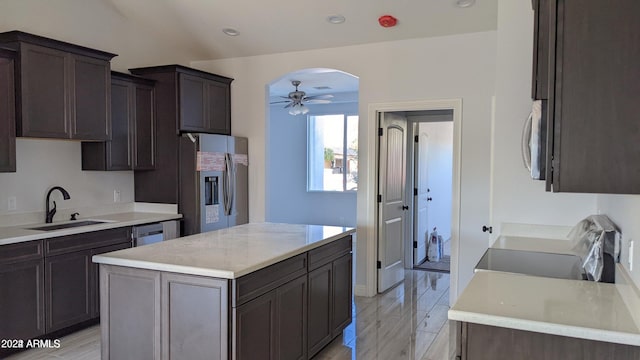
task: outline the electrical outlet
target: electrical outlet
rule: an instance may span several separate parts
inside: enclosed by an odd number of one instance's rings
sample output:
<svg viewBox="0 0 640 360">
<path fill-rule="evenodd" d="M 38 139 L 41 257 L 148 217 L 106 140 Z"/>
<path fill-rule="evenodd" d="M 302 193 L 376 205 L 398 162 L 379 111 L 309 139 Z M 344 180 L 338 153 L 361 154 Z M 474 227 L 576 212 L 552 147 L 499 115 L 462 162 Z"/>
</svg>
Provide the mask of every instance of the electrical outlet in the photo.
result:
<svg viewBox="0 0 640 360">
<path fill-rule="evenodd" d="M 17 208 L 17 201 L 15 196 L 12 196 L 8 198 L 8 209 L 9 211 L 18 209 Z"/>
<path fill-rule="evenodd" d="M 633 269 L 634 248 L 634 242 L 633 240 L 629 240 L 629 252 L 628 256 L 629 266 L 629 271 L 632 271 Z"/>
<path fill-rule="evenodd" d="M 113 195 L 113 201 L 116 202 L 120 202 L 121 200 L 121 194 L 119 190 L 114 190 Z"/>
</svg>

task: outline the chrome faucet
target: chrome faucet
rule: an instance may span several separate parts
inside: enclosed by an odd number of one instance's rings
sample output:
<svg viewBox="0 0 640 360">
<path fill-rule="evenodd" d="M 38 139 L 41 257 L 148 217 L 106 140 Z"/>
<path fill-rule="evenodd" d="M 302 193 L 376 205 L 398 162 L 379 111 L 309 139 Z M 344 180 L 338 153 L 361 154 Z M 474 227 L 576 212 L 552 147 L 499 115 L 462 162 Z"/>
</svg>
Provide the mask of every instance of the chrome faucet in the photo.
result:
<svg viewBox="0 0 640 360">
<path fill-rule="evenodd" d="M 66 200 L 70 199 L 70 196 L 68 192 L 63 188 L 59 186 L 53 186 L 48 192 L 46 198 L 46 217 L 45 222 L 48 223 L 52 223 L 53 218 L 56 212 L 56 203 L 57 202 L 53 201 L 53 207 L 50 211 L 49 202 L 50 204 L 50 197 L 51 193 L 55 190 L 59 190 L 62 194 L 63 195 L 63 199 Z"/>
</svg>

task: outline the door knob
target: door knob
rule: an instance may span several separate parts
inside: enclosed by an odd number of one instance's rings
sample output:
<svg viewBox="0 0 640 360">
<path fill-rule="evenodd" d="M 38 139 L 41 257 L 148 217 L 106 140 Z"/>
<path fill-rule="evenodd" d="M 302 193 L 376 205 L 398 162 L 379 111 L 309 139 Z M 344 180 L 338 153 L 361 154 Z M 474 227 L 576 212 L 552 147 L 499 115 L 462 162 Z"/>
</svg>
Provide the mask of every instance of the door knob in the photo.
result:
<svg viewBox="0 0 640 360">
<path fill-rule="evenodd" d="M 407 210 L 410 208 L 408 206 L 404 206 L 403 204 L 402 209 L 403 210 Z"/>
</svg>

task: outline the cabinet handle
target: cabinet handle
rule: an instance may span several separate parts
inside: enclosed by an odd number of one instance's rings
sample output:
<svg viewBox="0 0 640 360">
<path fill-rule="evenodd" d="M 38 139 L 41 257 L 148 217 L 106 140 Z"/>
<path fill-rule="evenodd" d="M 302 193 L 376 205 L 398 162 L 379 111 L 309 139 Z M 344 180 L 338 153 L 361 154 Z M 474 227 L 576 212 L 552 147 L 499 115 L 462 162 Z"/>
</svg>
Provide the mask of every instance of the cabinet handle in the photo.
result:
<svg viewBox="0 0 640 360">
<path fill-rule="evenodd" d="M 402 209 L 403 210 L 407 210 L 410 208 L 408 206 L 404 206 L 403 204 Z"/>
</svg>

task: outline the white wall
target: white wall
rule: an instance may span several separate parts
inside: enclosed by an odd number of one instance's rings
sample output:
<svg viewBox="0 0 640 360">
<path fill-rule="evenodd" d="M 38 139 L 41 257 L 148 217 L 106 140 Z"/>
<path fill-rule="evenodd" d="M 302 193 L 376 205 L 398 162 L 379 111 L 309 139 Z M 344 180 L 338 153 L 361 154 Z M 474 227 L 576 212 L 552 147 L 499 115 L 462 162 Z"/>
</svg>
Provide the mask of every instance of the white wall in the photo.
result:
<svg viewBox="0 0 640 360">
<path fill-rule="evenodd" d="M 270 122 L 267 128 L 266 175 L 266 202 L 265 220 L 271 222 L 277 222 L 347 226 L 356 227 L 356 192 L 307 192 L 307 117 L 302 115 L 294 116 L 288 114 L 288 109 L 283 109 L 282 105 L 272 106 L 270 108 Z M 358 113 L 358 103 L 341 104 L 309 105 L 310 111 L 309 115 L 349 113 Z"/>
<path fill-rule="evenodd" d="M 76 141 L 49 140 L 18 138 L 16 142 L 17 172 L 13 173 L 0 173 L 0 216 L 24 213 L 42 212 L 42 222 L 44 222 L 45 196 L 50 187 L 56 185 L 61 186 L 67 190 L 72 198 L 63 202 L 60 192 L 53 192 L 52 199 L 56 201 L 59 210 L 68 209 L 72 210 L 79 209 L 89 207 L 98 207 L 102 205 L 113 204 L 113 190 L 119 190 L 122 203 L 134 201 L 133 171 L 104 172 L 100 171 L 81 171 L 81 143 Z M 17 209 L 13 211 L 7 211 L 8 197 L 16 197 Z M 63 218 L 60 210 L 58 215 L 54 218 L 56 221 L 69 219 Z"/>
<path fill-rule="evenodd" d="M 359 112 L 360 116 L 359 139 L 359 161 L 358 226 L 356 290 L 367 283 L 366 264 L 367 249 L 375 244 L 374 233 L 374 220 L 371 214 L 375 197 L 374 181 L 369 167 L 374 158 L 376 119 L 369 118 L 368 108 L 371 104 L 420 100 L 461 98 L 463 102 L 462 141 L 462 192 L 463 200 L 461 218 L 460 284 L 463 288 L 473 275 L 472 268 L 486 246 L 486 240 L 478 236 L 479 230 L 488 219 L 489 159 L 489 123 L 495 75 L 495 31 L 462 35 L 419 39 L 240 58 L 192 62 L 193 67 L 234 78 L 232 85 L 232 134 L 249 138 L 251 168 L 249 181 L 252 194 L 250 201 L 250 221 L 265 220 L 266 204 L 265 170 L 266 130 L 268 125 L 266 85 L 282 75 L 303 68 L 331 68 L 341 70 L 359 77 L 360 83 Z"/>
<path fill-rule="evenodd" d="M 518 223 L 560 225 L 573 225 L 596 210 L 596 194 L 563 194 L 546 192 L 544 181 L 531 181 L 521 159 L 520 144 L 522 127 L 531 109 L 531 78 L 533 31 L 533 12 L 530 1 L 500 0 L 498 10 L 498 22 L 496 71 L 496 109 L 493 129 L 492 218 L 491 224 L 494 228 L 494 237 L 500 232 L 500 225 L 505 222 Z"/>
<path fill-rule="evenodd" d="M 428 172 L 427 171 L 428 186 L 431 191 L 429 196 L 433 198 L 429 206 L 428 221 L 428 231 L 431 232 L 434 227 L 437 227 L 438 233 L 446 240 L 451 237 L 452 193 L 453 141 L 453 121 L 446 122 L 423 122 L 419 124 L 419 131 L 427 133 L 429 138 L 428 143 L 428 160 L 419 166 L 427 166 Z"/>
</svg>

